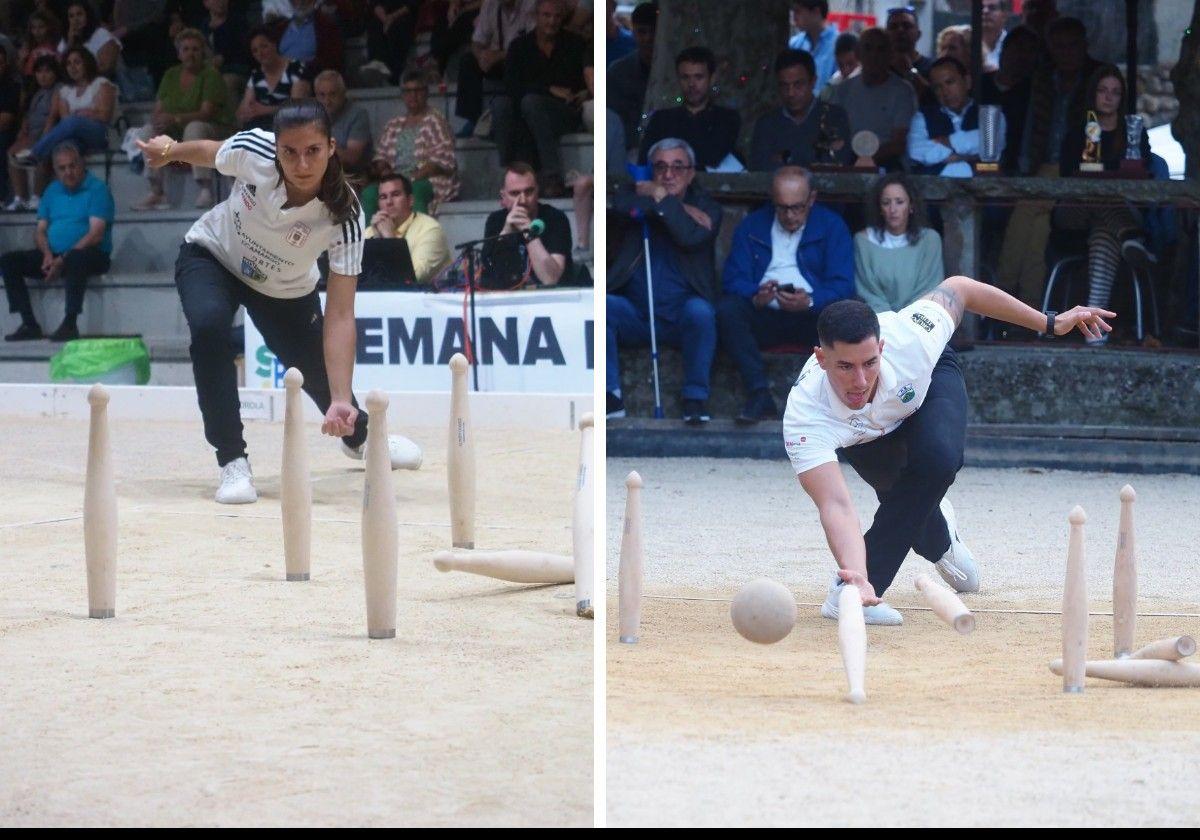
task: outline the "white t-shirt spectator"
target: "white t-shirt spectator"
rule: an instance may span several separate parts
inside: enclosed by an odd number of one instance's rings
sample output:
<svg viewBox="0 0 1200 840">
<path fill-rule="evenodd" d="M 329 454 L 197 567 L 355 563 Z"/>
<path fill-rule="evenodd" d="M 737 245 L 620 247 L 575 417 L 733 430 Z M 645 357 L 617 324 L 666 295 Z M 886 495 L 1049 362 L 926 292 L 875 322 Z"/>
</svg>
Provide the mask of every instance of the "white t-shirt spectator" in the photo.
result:
<svg viewBox="0 0 1200 840">
<path fill-rule="evenodd" d="M 932 371 L 954 331 L 954 320 L 942 305 L 922 298 L 899 312 L 881 312 L 878 316 L 884 346 L 874 400 L 854 411 L 843 403 L 830 386 L 826 373 L 818 364 L 815 354 L 807 361 L 790 393 L 783 423 L 783 435 L 786 450 L 797 475 L 835 460 L 837 449 L 875 440 L 891 432 L 921 407 L 929 389 Z"/>
<path fill-rule="evenodd" d="M 536 0 L 517 0 L 511 10 L 505 8 L 499 0 L 484 0 L 477 18 L 472 41 L 492 50 L 507 50 L 514 39 L 533 28 L 535 21 Z"/>
<path fill-rule="evenodd" d="M 121 42 L 108 30 L 103 27 L 97 27 L 84 46 L 94 57 L 99 55 L 99 51 L 110 42 L 116 42 L 119 50 L 122 48 Z M 58 48 L 60 55 L 64 54 L 69 47 L 64 37 L 60 42 Z"/>
</svg>

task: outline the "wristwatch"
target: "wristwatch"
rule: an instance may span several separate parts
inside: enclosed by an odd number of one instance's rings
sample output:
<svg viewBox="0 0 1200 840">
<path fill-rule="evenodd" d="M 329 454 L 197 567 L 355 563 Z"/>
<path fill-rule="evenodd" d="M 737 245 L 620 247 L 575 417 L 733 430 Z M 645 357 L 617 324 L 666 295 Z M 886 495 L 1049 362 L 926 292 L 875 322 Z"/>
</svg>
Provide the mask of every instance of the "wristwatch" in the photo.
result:
<svg viewBox="0 0 1200 840">
<path fill-rule="evenodd" d="M 1050 337 L 1055 337 L 1055 319 L 1058 312 L 1049 310 L 1045 312 L 1047 320 L 1045 334 Z"/>
</svg>

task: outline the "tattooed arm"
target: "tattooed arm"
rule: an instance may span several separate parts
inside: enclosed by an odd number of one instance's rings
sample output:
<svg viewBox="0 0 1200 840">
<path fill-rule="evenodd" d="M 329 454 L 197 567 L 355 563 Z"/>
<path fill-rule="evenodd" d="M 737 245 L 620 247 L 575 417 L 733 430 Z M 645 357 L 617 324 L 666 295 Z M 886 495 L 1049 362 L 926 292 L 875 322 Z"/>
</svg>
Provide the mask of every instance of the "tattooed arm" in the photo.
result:
<svg viewBox="0 0 1200 840">
<path fill-rule="evenodd" d="M 923 298 L 938 303 L 951 315 L 956 327 L 961 321 L 964 310 L 1040 332 L 1045 332 L 1047 319 L 1045 314 L 1034 309 L 996 287 L 962 276 L 951 276 Z M 1086 337 L 1097 338 L 1112 329 L 1104 319 L 1116 317 L 1115 313 L 1101 309 L 1079 306 L 1055 316 L 1055 335 L 1064 335 L 1077 327 Z"/>
</svg>

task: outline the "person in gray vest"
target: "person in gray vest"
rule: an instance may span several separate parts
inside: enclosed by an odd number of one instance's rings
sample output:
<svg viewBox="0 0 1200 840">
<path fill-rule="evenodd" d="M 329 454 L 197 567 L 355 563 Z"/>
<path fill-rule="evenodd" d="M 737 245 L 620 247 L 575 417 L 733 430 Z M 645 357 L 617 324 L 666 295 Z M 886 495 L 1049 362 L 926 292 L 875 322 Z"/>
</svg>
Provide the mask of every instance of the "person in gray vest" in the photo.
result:
<svg viewBox="0 0 1200 840">
<path fill-rule="evenodd" d="M 965 178 L 973 177 L 972 164 L 979 159 L 981 141 L 978 106 L 969 95 L 971 79 L 965 67 L 955 58 L 944 56 L 933 63 L 930 70 L 930 80 L 937 104 L 922 105 L 913 116 L 907 138 L 907 146 L 913 173 Z M 1002 112 L 997 129 L 998 152 L 1003 152 L 1006 128 Z"/>
</svg>

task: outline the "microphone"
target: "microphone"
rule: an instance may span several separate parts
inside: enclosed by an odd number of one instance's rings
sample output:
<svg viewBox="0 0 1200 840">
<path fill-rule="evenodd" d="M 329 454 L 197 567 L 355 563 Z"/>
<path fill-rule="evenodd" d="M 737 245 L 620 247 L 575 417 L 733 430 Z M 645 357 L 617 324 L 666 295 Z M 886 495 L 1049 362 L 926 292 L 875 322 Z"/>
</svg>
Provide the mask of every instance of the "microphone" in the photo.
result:
<svg viewBox="0 0 1200 840">
<path fill-rule="evenodd" d="M 546 227 L 544 221 L 540 219 L 534 219 L 529 225 L 528 229 L 524 231 L 516 231 L 509 233 L 503 233 L 484 238 L 456 244 L 455 248 L 460 250 L 502 240 L 517 238 L 526 243 L 541 236 Z"/>
<path fill-rule="evenodd" d="M 524 233 L 524 240 L 528 242 L 540 237 L 545 230 L 545 224 L 543 220 L 539 219 L 534 219 L 530 224 L 528 228 Z"/>
</svg>

